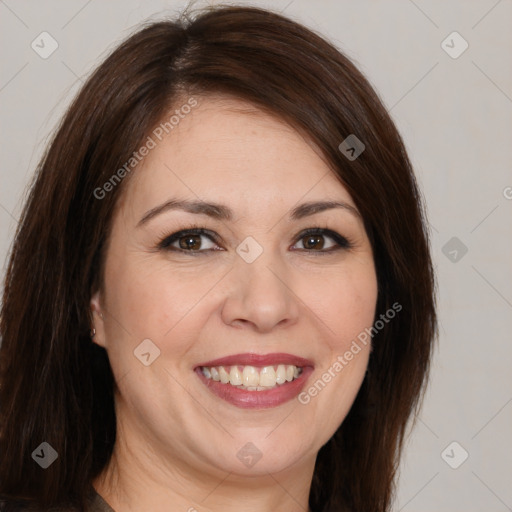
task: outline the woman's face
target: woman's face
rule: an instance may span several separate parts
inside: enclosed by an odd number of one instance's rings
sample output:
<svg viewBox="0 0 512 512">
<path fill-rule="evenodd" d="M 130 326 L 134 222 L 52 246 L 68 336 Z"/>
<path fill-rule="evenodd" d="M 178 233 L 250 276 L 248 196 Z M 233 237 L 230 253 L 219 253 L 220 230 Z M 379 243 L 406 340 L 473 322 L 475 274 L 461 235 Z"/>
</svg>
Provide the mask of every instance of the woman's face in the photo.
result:
<svg viewBox="0 0 512 512">
<path fill-rule="evenodd" d="M 373 324 L 377 295 L 377 283 L 371 247 L 361 219 L 350 195 L 311 146 L 291 127 L 237 99 L 207 97 L 197 99 L 198 103 L 161 141 L 153 134 L 155 145 L 132 174 L 115 213 L 106 257 L 103 289 L 92 297 L 96 333 L 95 342 L 106 348 L 118 387 L 116 398 L 119 443 L 137 457 L 137 464 L 168 475 L 178 468 L 184 471 L 262 475 L 309 464 L 345 418 L 354 400 L 367 368 L 370 345 L 364 345 L 350 358 L 344 357 L 358 335 Z M 305 207 L 304 204 L 338 202 L 339 207 Z M 204 233 L 185 233 L 199 227 Z"/>
</svg>

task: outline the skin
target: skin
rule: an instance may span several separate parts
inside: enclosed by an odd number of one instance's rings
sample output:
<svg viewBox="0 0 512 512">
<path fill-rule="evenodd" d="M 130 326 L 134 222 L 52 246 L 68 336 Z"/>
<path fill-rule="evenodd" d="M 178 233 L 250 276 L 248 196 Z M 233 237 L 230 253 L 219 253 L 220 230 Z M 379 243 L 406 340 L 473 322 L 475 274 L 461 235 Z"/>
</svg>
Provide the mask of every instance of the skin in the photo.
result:
<svg viewBox="0 0 512 512">
<path fill-rule="evenodd" d="M 377 296 L 377 282 L 371 246 L 353 200 L 311 144 L 287 124 L 233 97 L 196 97 L 198 104 L 148 155 L 129 178 L 113 218 L 112 230 L 106 255 L 103 287 L 90 299 L 96 333 L 94 341 L 107 350 L 118 388 L 116 394 L 117 438 L 111 462 L 92 484 L 116 511 L 240 511 L 265 512 L 272 509 L 287 512 L 306 511 L 316 455 L 344 420 L 363 381 L 371 346 L 364 347 L 306 406 L 294 399 L 277 407 L 255 410 L 238 408 L 213 395 L 193 371 L 199 363 L 233 354 L 286 352 L 312 360 L 315 367 L 304 389 L 310 387 L 349 347 L 358 334 L 373 323 Z M 171 209 L 136 227 L 146 212 L 172 198 L 220 202 L 233 210 L 233 219 L 228 221 Z M 195 224 L 216 232 L 219 243 L 201 234 L 195 247 L 205 251 L 197 256 L 157 248 L 161 239 Z M 354 207 L 355 212 L 340 208 L 323 211 L 299 220 L 290 221 L 289 211 L 302 202 L 336 199 Z M 305 249 L 310 237 L 298 237 L 302 230 L 313 227 L 328 228 L 351 240 L 352 247 L 326 252 L 337 243 L 326 234 Z M 254 238 L 264 251 L 254 262 L 248 264 L 235 250 L 248 235 Z M 133 353 L 143 339 L 151 339 L 161 354 L 147 367 Z M 253 467 L 246 467 L 237 457 L 238 450 L 251 441 L 263 455 Z"/>
</svg>

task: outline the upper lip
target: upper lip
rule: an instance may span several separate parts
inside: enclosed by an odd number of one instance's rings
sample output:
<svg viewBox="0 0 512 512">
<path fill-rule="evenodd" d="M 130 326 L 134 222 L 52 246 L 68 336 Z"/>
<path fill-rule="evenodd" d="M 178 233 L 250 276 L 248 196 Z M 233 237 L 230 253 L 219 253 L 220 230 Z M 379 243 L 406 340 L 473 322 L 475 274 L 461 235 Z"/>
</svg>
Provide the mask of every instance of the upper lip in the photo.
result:
<svg viewBox="0 0 512 512">
<path fill-rule="evenodd" d="M 301 357 L 286 353 L 274 353 L 266 354 L 245 353 L 241 354 L 236 354 L 205 362 L 196 366 L 201 367 L 228 366 L 234 365 L 251 366 L 268 366 L 281 364 L 292 365 L 299 367 L 313 366 L 312 361 Z"/>
</svg>

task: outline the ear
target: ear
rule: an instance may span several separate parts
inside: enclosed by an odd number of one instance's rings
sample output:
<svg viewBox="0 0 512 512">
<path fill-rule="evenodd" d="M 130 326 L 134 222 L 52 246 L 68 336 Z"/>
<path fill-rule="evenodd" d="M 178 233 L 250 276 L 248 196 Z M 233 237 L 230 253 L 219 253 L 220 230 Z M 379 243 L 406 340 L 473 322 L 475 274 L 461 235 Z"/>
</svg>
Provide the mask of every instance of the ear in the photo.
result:
<svg viewBox="0 0 512 512">
<path fill-rule="evenodd" d="M 99 290 L 95 292 L 91 298 L 90 305 L 91 310 L 92 314 L 92 321 L 91 330 L 94 329 L 96 334 L 92 337 L 92 341 L 98 345 L 106 348 L 105 324 L 104 319 L 104 315 L 102 310 L 101 301 L 101 295 Z"/>
</svg>

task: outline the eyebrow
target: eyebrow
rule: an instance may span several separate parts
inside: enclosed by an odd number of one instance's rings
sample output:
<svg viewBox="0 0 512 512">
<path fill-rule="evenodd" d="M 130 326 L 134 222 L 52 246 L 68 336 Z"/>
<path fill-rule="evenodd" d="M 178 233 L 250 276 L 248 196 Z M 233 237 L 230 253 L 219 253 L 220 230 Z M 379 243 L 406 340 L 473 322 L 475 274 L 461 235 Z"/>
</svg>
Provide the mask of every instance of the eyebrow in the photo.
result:
<svg viewBox="0 0 512 512">
<path fill-rule="evenodd" d="M 218 203 L 205 202 L 200 200 L 183 200 L 171 199 L 160 205 L 153 208 L 145 213 L 136 226 L 138 227 L 142 226 L 157 216 L 165 212 L 172 210 L 180 210 L 194 214 L 205 215 L 217 220 L 230 221 L 234 218 L 233 211 L 228 207 Z M 359 211 L 351 205 L 342 201 L 316 201 L 304 203 L 296 207 L 291 211 L 290 216 L 291 220 L 299 220 L 308 216 L 328 210 L 337 208 L 345 210 L 357 217 L 361 218 Z"/>
</svg>

